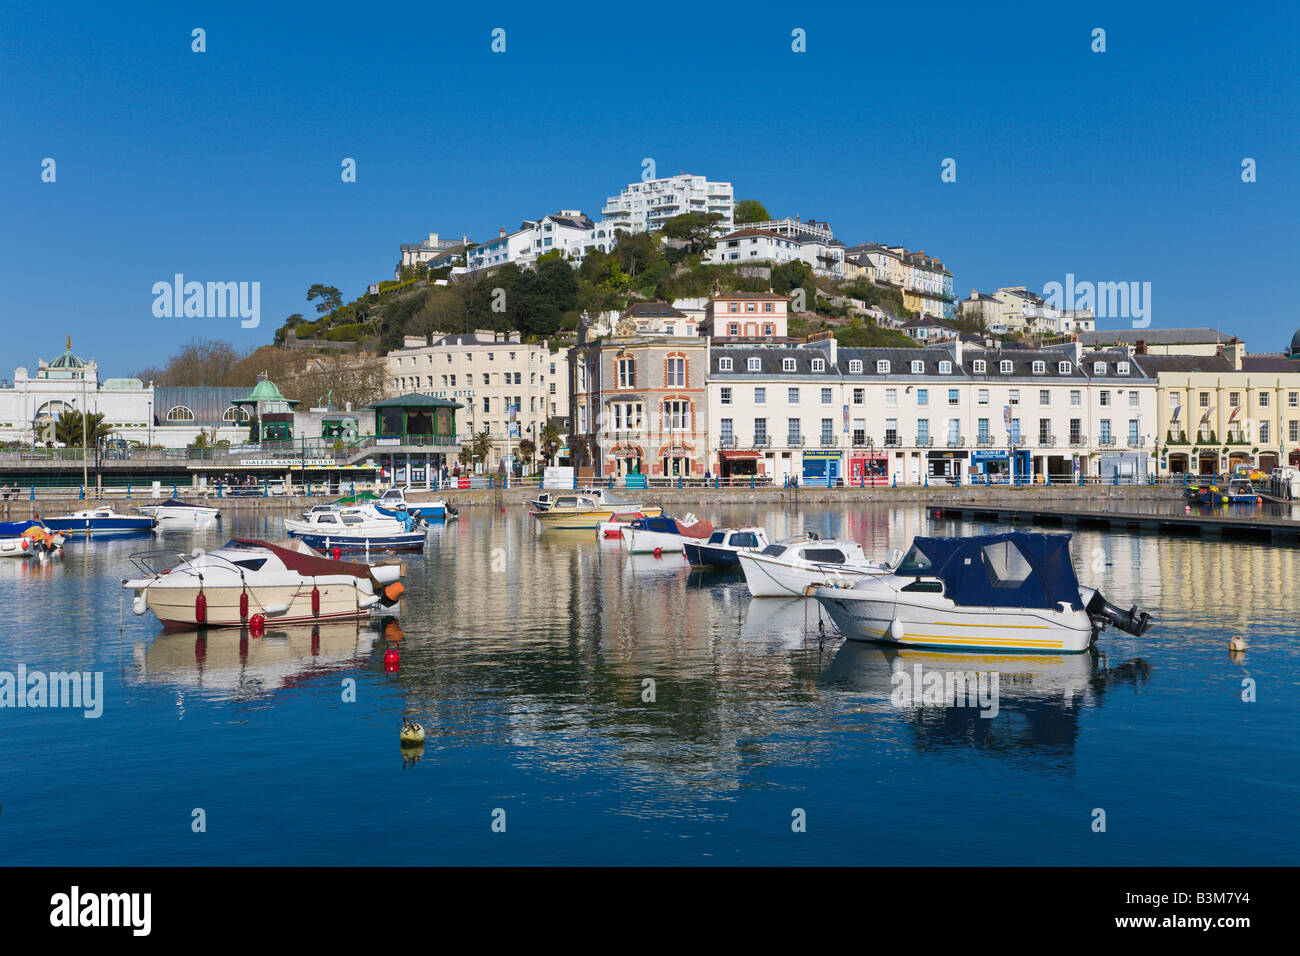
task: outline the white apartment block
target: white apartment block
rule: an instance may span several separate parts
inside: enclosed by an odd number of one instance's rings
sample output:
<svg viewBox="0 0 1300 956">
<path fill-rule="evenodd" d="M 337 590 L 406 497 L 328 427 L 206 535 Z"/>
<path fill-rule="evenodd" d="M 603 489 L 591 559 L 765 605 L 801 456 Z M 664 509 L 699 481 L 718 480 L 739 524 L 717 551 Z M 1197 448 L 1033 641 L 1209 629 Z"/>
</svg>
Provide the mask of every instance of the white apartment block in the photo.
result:
<svg viewBox="0 0 1300 956">
<path fill-rule="evenodd" d="M 703 176 L 680 174 L 672 177 L 631 183 L 616 196 L 608 197 L 601 212 L 613 228 L 633 233 L 658 231 L 669 218 L 686 213 L 716 213 L 722 216 L 718 229 L 720 235 L 734 230 L 734 191 L 731 183 L 709 181 Z"/>
<path fill-rule="evenodd" d="M 804 261 L 818 274 L 834 278 L 845 278 L 844 246 L 837 241 L 786 235 L 747 226 L 717 238 L 714 246 L 706 251 L 703 261 L 708 264 L 723 265 L 744 265 L 754 263 L 781 264 L 792 261 Z"/>
<path fill-rule="evenodd" d="M 386 397 L 418 392 L 456 401 L 465 407 L 456 415 L 463 433 L 457 437 L 464 446 L 485 429 L 493 439 L 487 467 L 494 470 L 509 448 L 516 448 L 521 438 L 530 438 L 537 446 L 548 418 L 568 418 L 567 349 L 551 350 L 545 341 L 538 344 L 522 343 L 517 332 L 504 336 L 481 330 L 471 334 L 434 335 L 431 340 L 418 336 L 406 337 L 403 348 L 388 353 Z M 510 408 L 517 409 L 512 423 Z"/>
<path fill-rule="evenodd" d="M 778 484 L 789 480 L 915 484 L 921 482 L 1007 480 L 1014 468 L 1018 479 L 1074 480 L 1081 476 L 1140 481 L 1155 472 L 1154 450 L 1159 434 L 1156 378 L 1144 372 L 1127 349 L 1084 351 L 1077 343 L 1041 350 L 987 350 L 957 343 L 917 349 L 837 348 L 833 338 L 805 344 L 714 343 L 710 350 L 708 391 L 711 465 L 721 476 L 765 475 Z"/>
<path fill-rule="evenodd" d="M 609 252 L 615 244 L 616 234 L 613 224 L 607 221 L 593 222 L 580 210 L 561 210 L 535 221 L 525 221 L 517 232 L 509 233 L 503 228 L 497 237 L 469 250 L 467 271 L 472 272 L 501 266 L 511 262 L 521 267 L 531 267 L 544 254 L 558 250 L 573 265 L 578 265 L 589 251 Z"/>
</svg>

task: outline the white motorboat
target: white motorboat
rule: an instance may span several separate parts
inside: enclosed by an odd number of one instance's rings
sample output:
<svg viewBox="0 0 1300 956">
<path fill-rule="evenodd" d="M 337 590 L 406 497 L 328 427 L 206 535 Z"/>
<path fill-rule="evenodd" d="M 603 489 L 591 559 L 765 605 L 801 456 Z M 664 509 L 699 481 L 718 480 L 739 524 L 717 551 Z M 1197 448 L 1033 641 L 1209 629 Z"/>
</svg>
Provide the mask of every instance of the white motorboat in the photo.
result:
<svg viewBox="0 0 1300 956">
<path fill-rule="evenodd" d="M 608 521 L 601 521 L 597 527 L 599 536 L 603 538 L 618 539 L 622 537 L 623 531 L 635 521 L 646 516 L 639 512 L 633 511 L 624 513 L 614 513 Z"/>
<path fill-rule="evenodd" d="M 144 506 L 136 508 L 141 514 L 156 518 L 159 530 L 204 530 L 213 526 L 219 519 L 220 512 L 217 508 L 172 498 L 157 505 Z"/>
<path fill-rule="evenodd" d="M 164 556 L 179 557 L 167 552 L 143 552 L 131 557 L 141 576 L 121 582 L 124 588 L 134 592 L 133 610 L 138 616 L 151 609 L 165 627 L 228 626 L 248 625 L 259 614 L 266 625 L 304 623 L 365 616 L 397 604 L 403 593 L 404 566 L 395 560 L 372 565 L 332 560 L 296 541 L 287 546 L 236 537 L 219 548 L 188 557 L 182 555 L 178 565 L 158 570 L 153 563 Z"/>
<path fill-rule="evenodd" d="M 21 558 L 34 557 L 43 558 L 60 549 L 64 542 L 64 537 L 61 533 L 53 532 L 46 528 L 38 521 L 26 521 L 0 522 L 0 557 L 16 557 Z"/>
<path fill-rule="evenodd" d="M 880 641 L 911 646 L 989 650 L 1076 652 L 1088 649 L 1101 629 L 1110 624 L 1138 637 L 1153 624 L 1150 615 L 1134 608 L 1126 612 L 1109 604 L 1096 590 L 1079 586 L 1068 551 L 1069 534 L 1012 533 L 956 538 L 916 538 L 907 554 L 889 574 L 871 576 L 857 582 L 817 587 L 813 594 L 843 634 L 850 639 Z"/>
<path fill-rule="evenodd" d="M 809 587 L 833 582 L 851 584 L 868 577 L 888 574 L 903 553 L 895 548 L 886 563 L 874 563 L 868 560 L 861 546 L 855 542 L 837 539 L 823 539 L 810 534 L 799 538 L 788 539 L 769 545 L 760 551 L 739 551 L 737 556 L 751 594 L 757 597 L 778 597 L 805 596 Z"/>
<path fill-rule="evenodd" d="M 770 544 L 763 527 L 715 529 L 706 542 L 686 541 L 683 545 L 687 559 L 694 566 L 738 567 L 740 552 L 760 552 Z"/>
<path fill-rule="evenodd" d="M 431 493 L 414 491 L 408 487 L 404 488 L 394 487 L 385 491 L 372 503 L 378 508 L 389 511 L 399 511 L 404 510 L 425 519 L 439 519 L 452 520 L 458 517 L 458 510 L 450 505 L 440 496 Z"/>
<path fill-rule="evenodd" d="M 681 520 L 666 516 L 641 517 L 622 529 L 620 541 L 628 552 L 634 554 L 675 553 L 684 551 L 684 544 L 688 541 L 696 542 L 707 540 L 713 532 L 713 527 L 709 522 L 698 519 L 692 514 L 688 514 Z"/>
<path fill-rule="evenodd" d="M 386 514 L 374 507 L 366 505 L 355 507 L 334 506 L 308 512 L 300 519 L 283 518 L 286 531 L 290 536 L 303 540 L 307 545 L 327 552 L 335 548 L 346 550 L 423 550 L 426 538 L 426 528 L 422 519 L 405 512 Z"/>
</svg>

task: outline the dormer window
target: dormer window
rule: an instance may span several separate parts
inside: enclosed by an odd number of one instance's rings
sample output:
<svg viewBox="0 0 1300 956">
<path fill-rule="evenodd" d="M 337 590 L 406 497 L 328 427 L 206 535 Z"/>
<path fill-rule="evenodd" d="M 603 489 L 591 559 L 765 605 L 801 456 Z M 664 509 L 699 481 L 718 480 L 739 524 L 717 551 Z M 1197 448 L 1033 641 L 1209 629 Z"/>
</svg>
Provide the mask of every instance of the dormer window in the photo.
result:
<svg viewBox="0 0 1300 956">
<path fill-rule="evenodd" d="M 1104 376 L 1107 370 L 1107 363 L 1103 362 L 1094 362 L 1093 369 L 1095 375 Z"/>
<path fill-rule="evenodd" d="M 1060 374 L 1067 375 L 1071 373 L 1072 367 L 1072 363 L 1068 361 L 1061 361 L 1058 366 L 1058 371 Z"/>
<path fill-rule="evenodd" d="M 796 359 L 787 357 L 782 360 L 782 370 L 785 372 L 792 372 L 796 371 Z"/>
<path fill-rule="evenodd" d="M 750 357 L 747 362 L 747 367 L 748 371 L 753 372 L 761 371 L 761 360 L 757 357 Z"/>
<path fill-rule="evenodd" d="M 813 372 L 821 372 L 825 371 L 825 360 L 820 358 L 816 358 L 811 361 L 811 368 Z"/>
<path fill-rule="evenodd" d="M 1117 362 L 1116 369 L 1116 373 L 1119 375 L 1128 375 L 1130 370 L 1128 361 Z"/>
<path fill-rule="evenodd" d="M 729 357 L 721 357 L 718 365 L 719 371 L 732 371 L 733 367 L 733 360 Z"/>
<path fill-rule="evenodd" d="M 861 374 L 863 370 L 863 364 L 861 360 L 855 360 L 849 360 L 849 372 L 852 374 Z"/>
<path fill-rule="evenodd" d="M 973 372 L 977 374 L 984 374 L 986 371 L 986 364 L 985 360 L 973 360 Z"/>
<path fill-rule="evenodd" d="M 1005 375 L 1007 374 L 1011 374 L 1013 370 L 1013 362 L 1010 360 L 1000 360 L 1000 373 Z"/>
<path fill-rule="evenodd" d="M 876 363 L 876 372 L 879 374 L 890 374 L 891 364 L 889 360 L 878 360 Z"/>
<path fill-rule="evenodd" d="M 1045 361 L 1034 361 L 1032 364 L 1032 374 L 1039 375 L 1045 374 Z"/>
<path fill-rule="evenodd" d="M 945 375 L 952 374 L 953 365 L 951 361 L 941 361 L 939 364 L 939 373 Z"/>
<path fill-rule="evenodd" d="M 911 372 L 915 374 L 924 374 L 924 361 L 911 361 Z"/>
</svg>

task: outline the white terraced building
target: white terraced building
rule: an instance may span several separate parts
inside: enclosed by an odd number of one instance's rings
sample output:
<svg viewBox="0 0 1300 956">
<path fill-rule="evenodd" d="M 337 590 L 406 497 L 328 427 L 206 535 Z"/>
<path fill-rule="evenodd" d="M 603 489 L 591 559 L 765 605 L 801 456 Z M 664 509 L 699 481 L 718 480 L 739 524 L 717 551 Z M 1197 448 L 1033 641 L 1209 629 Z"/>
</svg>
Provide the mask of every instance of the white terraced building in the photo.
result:
<svg viewBox="0 0 1300 956">
<path fill-rule="evenodd" d="M 497 237 L 472 248 L 469 253 L 467 271 L 474 272 L 513 263 L 521 267 L 531 267 L 545 253 L 560 251 L 566 260 L 576 266 L 591 251 L 609 252 L 617 239 L 613 225 L 607 221 L 593 222 L 580 210 L 561 210 L 535 221 L 525 221 L 517 231 L 510 233 L 503 228 Z"/>
<path fill-rule="evenodd" d="M 723 477 L 764 476 L 780 484 L 794 477 L 806 482 L 895 482 L 1008 480 L 1014 458 L 1016 475 L 1071 480 L 1081 476 L 1140 481 L 1153 474 L 1157 441 L 1162 438 L 1157 412 L 1157 379 L 1143 370 L 1126 348 L 1086 351 L 1076 343 L 1039 350 L 988 350 L 957 341 L 920 349 L 842 348 L 830 338 L 803 344 L 712 343 L 707 386 L 710 466 Z"/>
<path fill-rule="evenodd" d="M 457 416 L 461 431 L 458 440 L 467 446 L 474 435 L 486 430 L 493 440 L 487 467 L 494 470 L 510 448 L 516 448 L 521 438 L 530 438 L 537 447 L 547 420 L 568 418 L 567 349 L 550 350 L 545 340 L 539 344 L 521 343 L 518 331 L 506 335 L 480 330 L 475 333 L 431 336 L 407 336 L 403 348 L 387 353 L 386 398 L 418 392 L 458 402 L 465 407 Z M 510 407 L 516 408 L 512 430 Z"/>
<path fill-rule="evenodd" d="M 845 253 L 843 245 L 836 240 L 790 235 L 747 226 L 717 238 L 714 246 L 705 253 L 704 263 L 718 265 L 744 265 L 754 263 L 782 264 L 791 261 L 803 261 L 818 274 L 833 278 L 843 278 L 845 274 Z"/>
<path fill-rule="evenodd" d="M 716 213 L 722 216 L 718 226 L 718 235 L 734 230 L 734 191 L 731 183 L 710 181 L 700 175 L 680 174 L 672 177 L 631 183 L 616 196 L 608 197 L 601 212 L 611 226 L 633 234 L 658 231 L 669 218 L 686 213 Z"/>
</svg>

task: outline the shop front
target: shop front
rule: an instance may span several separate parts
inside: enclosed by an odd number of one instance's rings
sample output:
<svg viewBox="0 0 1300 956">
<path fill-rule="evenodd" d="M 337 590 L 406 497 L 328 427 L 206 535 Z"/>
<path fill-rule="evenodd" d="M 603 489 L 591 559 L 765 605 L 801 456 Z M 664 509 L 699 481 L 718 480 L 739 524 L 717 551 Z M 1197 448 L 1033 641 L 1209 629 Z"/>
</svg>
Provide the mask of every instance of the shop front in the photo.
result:
<svg viewBox="0 0 1300 956">
<path fill-rule="evenodd" d="M 817 449 L 804 451 L 802 455 L 802 482 L 806 483 L 826 485 L 838 483 L 842 474 L 842 454 L 839 450 Z"/>
<path fill-rule="evenodd" d="M 735 478 L 746 478 L 764 473 L 761 469 L 762 453 L 756 450 L 730 450 L 719 452 L 719 465 L 718 474 L 722 479 Z"/>
<path fill-rule="evenodd" d="M 611 451 L 608 457 L 606 474 L 621 478 L 631 475 L 640 475 L 645 473 L 643 466 L 644 452 L 640 446 L 632 444 L 617 444 Z"/>
<path fill-rule="evenodd" d="M 964 451 L 944 450 L 930 450 L 927 456 L 927 472 L 930 482 L 946 482 L 952 484 L 961 484 L 963 473 L 966 467 L 968 453 Z"/>
<path fill-rule="evenodd" d="M 888 485 L 888 457 L 884 452 L 866 451 L 853 451 L 849 460 L 849 471 L 850 483 L 854 486 Z"/>
<path fill-rule="evenodd" d="M 1006 482 L 1010 480 L 1012 462 L 1008 450 L 982 449 L 970 453 L 970 474 L 972 482 Z M 1031 455 L 1029 449 L 1017 449 L 1015 461 L 1015 481 L 1020 482 L 1032 481 L 1031 470 L 1032 466 Z"/>
</svg>

